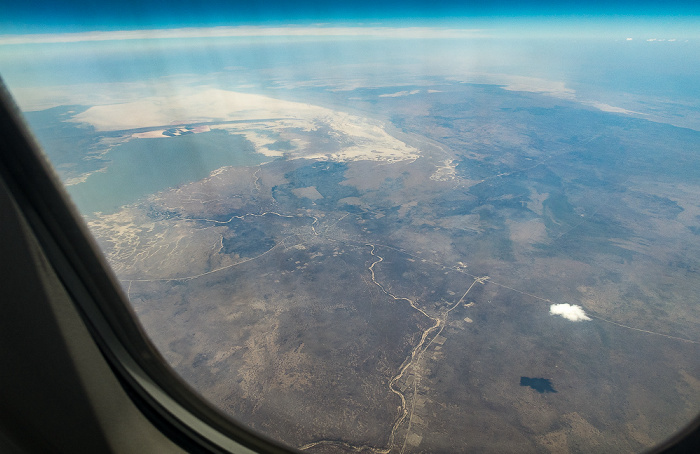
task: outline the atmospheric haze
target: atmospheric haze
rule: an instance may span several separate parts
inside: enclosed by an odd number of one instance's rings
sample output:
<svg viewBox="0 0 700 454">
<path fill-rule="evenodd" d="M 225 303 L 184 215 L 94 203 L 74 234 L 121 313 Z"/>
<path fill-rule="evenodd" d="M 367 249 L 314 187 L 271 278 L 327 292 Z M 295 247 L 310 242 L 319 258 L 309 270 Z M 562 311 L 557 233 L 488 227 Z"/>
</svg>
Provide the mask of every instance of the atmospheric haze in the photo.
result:
<svg viewBox="0 0 700 454">
<path fill-rule="evenodd" d="M 113 269 L 145 330 L 173 369 L 223 412 L 256 430 L 310 453 L 529 452 L 626 452 L 647 450 L 687 424 L 700 411 L 700 287 L 700 41 L 685 28 L 604 26 L 594 21 L 570 32 L 564 26 L 511 28 L 481 17 L 473 27 L 467 23 L 314 25 L 208 28 L 182 27 L 0 36 L 0 61 L 6 82 Z"/>
</svg>

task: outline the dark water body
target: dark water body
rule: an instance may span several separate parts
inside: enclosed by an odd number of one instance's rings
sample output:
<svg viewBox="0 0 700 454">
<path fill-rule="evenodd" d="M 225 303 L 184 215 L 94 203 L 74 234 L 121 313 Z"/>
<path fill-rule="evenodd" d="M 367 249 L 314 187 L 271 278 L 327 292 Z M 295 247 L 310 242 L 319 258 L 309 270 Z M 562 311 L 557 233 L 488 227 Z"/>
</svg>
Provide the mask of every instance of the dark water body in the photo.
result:
<svg viewBox="0 0 700 454">
<path fill-rule="evenodd" d="M 105 172 L 97 172 L 89 176 L 85 182 L 68 187 L 69 192 L 82 214 L 90 214 L 94 212 L 113 213 L 123 206 L 134 202 L 146 196 L 187 183 L 200 180 L 207 177 L 213 171 L 224 166 L 256 166 L 272 159 L 256 152 L 254 146 L 244 136 L 230 134 L 226 131 L 214 130 L 209 132 L 164 138 L 142 139 L 133 139 L 112 149 L 105 157 L 110 161 Z"/>
<path fill-rule="evenodd" d="M 550 379 L 540 378 L 521 377 L 520 382 L 520 386 L 527 386 L 535 390 L 540 393 L 554 393 L 558 392 L 554 389 Z"/>
</svg>

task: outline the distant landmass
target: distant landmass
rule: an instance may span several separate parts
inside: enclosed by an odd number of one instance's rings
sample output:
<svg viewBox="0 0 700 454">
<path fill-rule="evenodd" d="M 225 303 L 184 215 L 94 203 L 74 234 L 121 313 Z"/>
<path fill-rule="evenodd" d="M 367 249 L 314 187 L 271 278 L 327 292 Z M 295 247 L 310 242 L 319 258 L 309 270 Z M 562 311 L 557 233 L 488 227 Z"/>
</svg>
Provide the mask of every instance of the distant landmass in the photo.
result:
<svg viewBox="0 0 700 454">
<path fill-rule="evenodd" d="M 444 54 L 428 52 L 418 60 L 398 58 L 386 67 L 371 59 L 377 51 L 401 47 L 395 41 L 383 47 L 332 41 L 336 44 L 284 43 L 286 66 L 239 68 L 257 60 L 238 51 L 240 63 L 222 54 L 219 71 L 190 77 L 166 94 L 114 96 L 25 113 L 120 281 L 148 335 L 177 372 L 224 413 L 254 429 L 310 453 L 531 452 L 628 452 L 645 450 L 669 436 L 695 417 L 700 407 L 700 305 L 700 132 L 667 123 L 657 98 L 653 115 L 613 106 L 618 98 L 589 101 L 567 84 L 505 75 L 463 77 L 436 75 Z M 326 74 L 326 59 L 344 76 L 339 80 Z M 340 67 L 338 52 L 359 59 Z M 283 43 L 263 41 L 258 54 Z M 457 53 L 449 61 L 457 68 L 467 68 Z M 428 74 L 404 76 L 417 65 Z"/>
</svg>

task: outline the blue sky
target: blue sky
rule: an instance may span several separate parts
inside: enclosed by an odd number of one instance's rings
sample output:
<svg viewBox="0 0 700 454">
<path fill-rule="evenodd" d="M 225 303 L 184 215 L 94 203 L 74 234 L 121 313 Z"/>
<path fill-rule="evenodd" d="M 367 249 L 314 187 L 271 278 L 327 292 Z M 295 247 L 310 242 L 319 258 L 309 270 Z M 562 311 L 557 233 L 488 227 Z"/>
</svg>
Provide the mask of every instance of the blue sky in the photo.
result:
<svg viewBox="0 0 700 454">
<path fill-rule="evenodd" d="M 237 1 L 215 0 L 204 1 L 182 0 L 118 1 L 27 0 L 5 3 L 0 20 L 0 34 L 51 32 L 74 32 L 92 30 L 114 30 L 195 26 L 256 24 L 305 24 L 318 22 L 351 23 L 379 21 L 406 24 L 431 22 L 442 25 L 462 22 L 464 18 L 470 18 L 476 22 L 492 22 L 496 19 L 517 18 L 534 19 L 538 22 L 544 21 L 580 19 L 593 20 L 604 18 L 609 21 L 628 21 L 632 18 L 644 19 L 687 20 L 688 16 L 700 17 L 700 2 L 684 0 L 669 2 L 650 1 L 590 0 L 535 1 L 497 0 L 462 1 L 448 0 L 418 1 L 414 0 L 390 1 L 356 0 L 350 2 L 306 0 L 286 1 L 275 0 L 263 1 Z"/>
</svg>

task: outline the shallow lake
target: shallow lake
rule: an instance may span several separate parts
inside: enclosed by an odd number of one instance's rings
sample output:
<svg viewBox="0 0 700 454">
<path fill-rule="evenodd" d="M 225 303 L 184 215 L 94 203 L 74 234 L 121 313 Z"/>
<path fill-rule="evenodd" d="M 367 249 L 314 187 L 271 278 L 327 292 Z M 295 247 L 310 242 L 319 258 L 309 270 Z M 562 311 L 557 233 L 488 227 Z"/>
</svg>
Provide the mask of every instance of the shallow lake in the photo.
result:
<svg viewBox="0 0 700 454">
<path fill-rule="evenodd" d="M 190 182 L 197 181 L 207 177 L 213 171 L 224 166 L 256 166 L 272 159 L 256 152 L 254 146 L 245 137 L 218 130 L 208 132 L 163 138 L 133 139 L 110 150 L 105 157 L 110 161 L 105 170 L 93 173 L 84 182 L 68 187 L 68 191 L 81 212 L 86 215 L 94 212 L 113 213 L 124 205 L 129 204 L 149 195 Z"/>
</svg>

